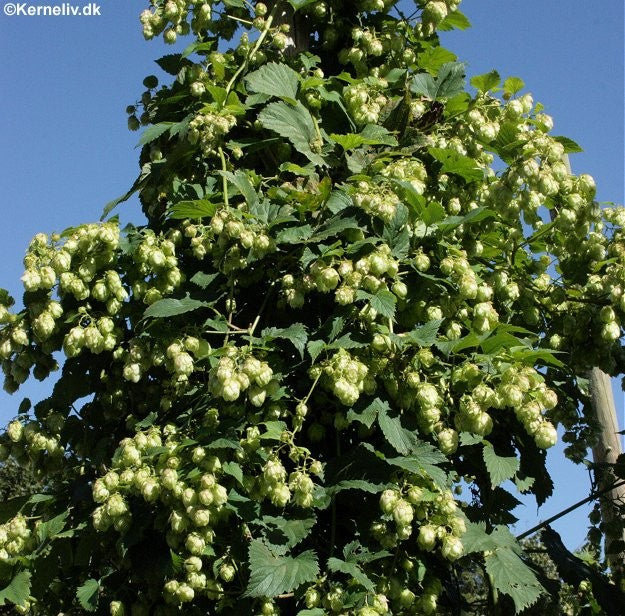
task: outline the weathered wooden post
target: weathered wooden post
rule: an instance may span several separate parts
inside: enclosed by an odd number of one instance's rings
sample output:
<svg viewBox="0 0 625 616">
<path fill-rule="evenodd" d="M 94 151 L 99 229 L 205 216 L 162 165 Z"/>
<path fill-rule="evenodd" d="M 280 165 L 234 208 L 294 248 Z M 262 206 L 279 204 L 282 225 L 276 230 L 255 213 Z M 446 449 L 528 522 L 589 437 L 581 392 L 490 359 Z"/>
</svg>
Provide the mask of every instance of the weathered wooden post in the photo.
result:
<svg viewBox="0 0 625 616">
<path fill-rule="evenodd" d="M 615 478 L 610 466 L 615 463 L 621 451 L 618 422 L 612 390 L 610 377 L 598 368 L 593 368 L 590 374 L 590 390 L 592 407 L 600 427 L 600 433 L 598 442 L 593 448 L 593 460 L 595 464 L 599 488 L 607 487 L 614 482 Z M 604 528 L 606 557 L 616 579 L 622 580 L 625 576 L 625 550 L 617 547 L 611 548 L 612 543 L 619 540 L 625 540 L 625 484 L 612 490 L 601 498 L 601 511 Z"/>
<path fill-rule="evenodd" d="M 596 366 L 588 374 L 592 409 L 600 428 L 599 440 L 592 450 L 599 490 L 608 487 L 616 480 L 610 466 L 614 464 L 622 451 L 616 410 L 610 377 Z M 611 549 L 611 544 L 618 540 L 625 540 L 625 485 L 620 485 L 601 498 L 601 511 L 604 530 L 606 558 L 617 580 L 622 580 L 625 576 L 625 550 L 617 548 Z M 572 173 L 568 155 L 563 156 L 569 173 Z"/>
</svg>

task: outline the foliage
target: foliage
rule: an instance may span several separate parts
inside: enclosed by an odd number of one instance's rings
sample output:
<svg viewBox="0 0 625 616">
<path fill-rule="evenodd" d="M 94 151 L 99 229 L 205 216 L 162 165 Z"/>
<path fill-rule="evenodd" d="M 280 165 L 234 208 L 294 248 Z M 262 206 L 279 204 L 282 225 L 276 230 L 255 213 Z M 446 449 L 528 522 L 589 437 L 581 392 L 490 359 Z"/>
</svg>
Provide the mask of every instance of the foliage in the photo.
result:
<svg viewBox="0 0 625 616">
<path fill-rule="evenodd" d="M 0 464 L 0 502 L 4 502 L 11 499 L 27 495 L 29 496 L 41 490 L 41 483 L 35 479 L 29 467 L 19 465 L 15 460 L 10 458 Z"/>
<path fill-rule="evenodd" d="M 539 534 L 520 542 L 524 552 L 523 558 L 547 591 L 540 596 L 536 602 L 522 611 L 523 616 L 580 616 L 585 614 L 618 615 L 622 610 L 622 599 L 619 592 L 608 578 L 593 554 L 594 550 L 587 547 L 579 551 L 577 557 L 569 553 L 567 558 L 585 562 L 586 571 L 581 571 L 575 581 L 565 571 L 564 578 L 551 556 L 552 548 L 547 548 Z M 478 561 L 473 561 L 457 573 L 456 585 L 462 600 L 462 613 L 468 616 L 480 616 L 493 610 L 493 597 L 489 590 L 489 583 L 486 568 Z M 512 606 L 500 603 L 498 613 L 506 613 L 512 610 Z M 450 616 L 456 612 L 444 606 L 439 613 Z M 595 596 L 601 596 L 605 609 L 601 605 Z M 605 586 L 607 592 L 596 591 L 601 586 Z M 594 578 L 594 584 L 587 578 Z"/>
<path fill-rule="evenodd" d="M 191 32 L 195 41 L 183 52 L 156 61 L 175 80 L 159 88 L 156 76 L 147 76 L 141 100 L 128 108 L 130 128 L 143 126 L 140 176 L 127 193 L 107 206 L 105 214 L 137 192 L 149 223 L 121 230 L 115 218 L 33 238 L 24 261 L 24 310 L 15 310 L 7 293 L 2 294 L 0 346 L 6 391 L 15 392 L 30 375 L 42 380 L 59 371 L 51 396 L 33 406 L 26 400 L 1 438 L 0 453 L 31 467 L 46 481 L 47 491 L 4 503 L 0 531 L 0 600 L 32 613 L 189 614 L 429 614 L 461 608 L 455 585 L 457 567 L 484 566 L 492 603 L 520 611 L 536 602 L 544 589 L 508 529 L 516 502 L 507 479 L 543 503 L 553 491 L 544 458 L 562 425 L 572 459 L 582 459 L 594 431 L 583 376 L 592 365 L 619 374 L 625 359 L 619 341 L 625 310 L 624 208 L 598 208 L 592 177 L 571 175 L 561 157 L 579 146 L 551 133 L 552 120 L 513 77 L 501 82 L 495 71 L 474 79 L 468 92 L 462 63 L 439 45 L 436 29 L 468 27 L 456 0 L 420 2 L 405 16 L 395 1 L 277 1 L 269 7 L 228 0 L 223 3 L 154 0 L 141 17 L 146 39 L 162 33 L 166 43 Z"/>
</svg>

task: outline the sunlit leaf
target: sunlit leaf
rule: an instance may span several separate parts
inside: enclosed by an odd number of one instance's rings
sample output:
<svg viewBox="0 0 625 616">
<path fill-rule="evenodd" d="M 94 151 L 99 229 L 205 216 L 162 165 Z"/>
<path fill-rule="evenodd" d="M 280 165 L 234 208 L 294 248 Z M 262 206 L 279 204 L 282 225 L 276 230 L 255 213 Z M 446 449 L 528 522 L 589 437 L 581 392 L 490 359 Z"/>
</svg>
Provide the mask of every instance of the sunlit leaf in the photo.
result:
<svg viewBox="0 0 625 616">
<path fill-rule="evenodd" d="M 285 97 L 291 99 L 296 99 L 300 77 L 295 71 L 285 64 L 281 63 L 270 62 L 265 64 L 255 71 L 247 75 L 245 79 L 247 86 L 251 91 L 277 97 Z"/>
<path fill-rule="evenodd" d="M 515 552 L 509 549 L 499 548 L 486 555 L 484 559 L 485 568 L 495 587 L 498 591 L 511 597 L 515 605 L 516 611 L 519 612 L 535 603 L 544 590 L 533 572 L 521 559 Z"/>
<path fill-rule="evenodd" d="M 164 134 L 170 130 L 176 123 L 172 122 L 163 122 L 158 124 L 153 125 L 146 129 L 139 140 L 138 145 L 145 145 L 157 139 Z"/>
<path fill-rule="evenodd" d="M 467 17 L 459 10 L 456 10 L 449 13 L 438 25 L 438 29 L 443 31 L 455 29 L 464 30 L 470 27 L 471 24 Z"/>
<path fill-rule="evenodd" d="M 417 63 L 419 67 L 434 76 L 437 74 L 442 65 L 451 62 L 455 62 L 457 58 L 456 54 L 445 48 L 440 46 L 432 46 L 419 54 L 417 58 Z"/>
<path fill-rule="evenodd" d="M 169 218 L 177 220 L 189 219 L 198 219 L 214 215 L 217 210 L 217 206 L 216 204 L 204 199 L 198 199 L 200 200 L 188 201 L 181 201 L 172 206 L 168 211 Z"/>
<path fill-rule="evenodd" d="M 309 111 L 299 102 L 294 107 L 284 102 L 274 102 L 266 106 L 259 114 L 258 119 L 265 128 L 269 129 L 290 140 L 296 149 L 316 165 L 324 165 L 325 161 L 322 157 L 311 149 L 311 145 L 317 138 L 314 121 Z"/>
<path fill-rule="evenodd" d="M 524 88 L 525 84 L 521 78 L 515 77 L 508 77 L 504 82 L 503 87 L 504 95 L 508 97 L 512 96 Z"/>
<path fill-rule="evenodd" d="M 511 479 L 520 468 L 520 463 L 519 458 L 515 456 L 507 457 L 500 456 L 496 454 L 493 447 L 489 445 L 485 445 L 483 451 L 483 458 L 493 486 L 498 486 L 506 480 Z"/>
<path fill-rule="evenodd" d="M 432 100 L 439 100 L 449 98 L 463 91 L 465 78 L 465 64 L 456 62 L 448 62 L 440 66 L 436 78 L 427 73 L 418 73 L 413 79 L 410 86 L 411 91 L 416 94 L 424 96 Z"/>
<path fill-rule="evenodd" d="M 445 173 L 452 173 L 461 176 L 468 182 L 482 179 L 484 176 L 484 171 L 479 167 L 474 159 L 456 152 L 455 150 L 430 147 L 428 151 L 430 155 L 442 164 L 442 171 Z"/>
<path fill-rule="evenodd" d="M 576 153 L 583 152 L 583 148 L 577 143 L 573 140 L 567 137 L 563 136 L 554 136 L 553 139 L 558 142 L 564 146 L 564 152 L 568 154 L 569 153 Z"/>
<path fill-rule="evenodd" d="M 355 581 L 366 589 L 372 592 L 375 590 L 375 585 L 369 577 L 365 574 L 357 563 L 353 562 L 347 562 L 334 557 L 331 557 L 328 561 L 328 567 L 330 571 L 338 571 L 352 577 Z"/>
<path fill-rule="evenodd" d="M 381 430 L 389 444 L 399 453 L 405 455 L 409 454 L 416 443 L 416 436 L 411 432 L 403 427 L 398 416 L 392 416 L 384 410 L 380 410 L 377 419 Z"/>
<path fill-rule="evenodd" d="M 270 340 L 278 338 L 285 339 L 292 343 L 299 353 L 302 358 L 306 347 L 308 336 L 305 326 L 301 323 L 295 323 L 286 328 L 277 328 L 273 327 L 264 329 L 261 333 L 261 336 L 266 340 Z"/>
<path fill-rule="evenodd" d="M 276 556 L 266 545 L 254 539 L 250 544 L 249 551 L 249 560 L 250 576 L 244 596 L 255 597 L 273 597 L 296 589 L 305 583 L 314 581 L 319 573 L 319 568 L 315 553 L 310 550 L 302 553 L 295 557 L 289 556 Z"/>
<path fill-rule="evenodd" d="M 500 82 L 500 74 L 495 70 L 493 70 L 487 73 L 472 77 L 470 80 L 471 85 L 477 89 L 480 93 L 485 93 L 496 88 Z"/>
<path fill-rule="evenodd" d="M 156 301 L 147 308 L 144 313 L 144 317 L 161 318 L 175 316 L 199 309 L 208 305 L 204 302 L 193 299 L 188 296 L 182 299 L 167 298 Z"/>
<path fill-rule="evenodd" d="M 31 573 L 27 571 L 22 571 L 17 573 L 6 587 L 0 590 L 0 605 L 5 605 L 7 601 L 18 606 L 23 606 L 30 596 L 31 580 Z"/>
</svg>

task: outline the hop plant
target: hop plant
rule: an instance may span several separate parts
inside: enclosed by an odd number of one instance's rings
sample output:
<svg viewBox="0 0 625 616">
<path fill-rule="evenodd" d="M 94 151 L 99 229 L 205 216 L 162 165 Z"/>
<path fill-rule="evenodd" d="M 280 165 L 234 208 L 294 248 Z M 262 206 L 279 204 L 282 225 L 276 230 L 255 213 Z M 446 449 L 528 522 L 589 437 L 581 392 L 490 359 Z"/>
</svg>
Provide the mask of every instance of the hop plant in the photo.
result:
<svg viewBox="0 0 625 616">
<path fill-rule="evenodd" d="M 28 465 L 47 484 L 44 493 L 11 504 L 11 514 L 0 526 L 0 576 L 8 598 L 34 614 L 107 609 L 112 616 L 224 613 L 288 614 L 307 609 L 332 614 L 435 614 L 449 598 L 454 569 L 474 561 L 514 563 L 514 586 L 493 577 L 493 595 L 509 594 L 519 611 L 537 600 L 541 587 L 501 523 L 514 518 L 502 485 L 502 475 L 543 499 L 551 489 L 540 450 L 554 446 L 560 429 L 572 457 L 581 458 L 597 427 L 582 411 L 588 399 L 581 376 L 594 366 L 622 373 L 621 326 L 625 318 L 624 208 L 596 206 L 592 177 L 571 175 L 562 158 L 568 141 L 551 136 L 553 120 L 514 77 L 499 85 L 493 73 L 473 81 L 478 93 L 465 92 L 464 64 L 444 60 L 436 31 L 465 23 L 457 0 L 417 1 L 410 17 L 395 17 L 393 0 L 359 0 L 348 16 L 339 1 L 255 4 L 152 0 L 140 18 L 146 40 L 161 36 L 168 44 L 193 34 L 193 46 L 158 62 L 176 77 L 170 86 L 148 75 L 143 94 L 127 109 L 130 129 L 152 125 L 142 138 L 141 175 L 135 185 L 148 223 L 123 229 L 112 219 L 33 238 L 24 258 L 24 308 L 0 291 L 0 350 L 5 390 L 14 393 L 31 375 L 41 380 L 60 370 L 50 397 L 33 405 L 26 399 L 0 438 L 0 455 Z M 55 563 L 52 582 L 37 579 Z"/>
</svg>

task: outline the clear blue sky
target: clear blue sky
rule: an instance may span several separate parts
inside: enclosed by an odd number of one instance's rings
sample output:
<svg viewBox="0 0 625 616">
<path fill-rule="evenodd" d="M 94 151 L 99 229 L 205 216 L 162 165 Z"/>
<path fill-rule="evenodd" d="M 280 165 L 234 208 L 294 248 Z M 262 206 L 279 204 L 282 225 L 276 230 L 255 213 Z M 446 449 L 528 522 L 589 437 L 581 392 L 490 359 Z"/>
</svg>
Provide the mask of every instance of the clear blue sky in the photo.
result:
<svg viewBox="0 0 625 616">
<path fill-rule="evenodd" d="M 144 42 L 137 18 L 148 2 L 101 0 L 101 17 L 10 17 L 0 12 L 0 43 L 3 61 L 0 67 L 0 184 L 2 188 L 0 238 L 0 285 L 20 297 L 21 258 L 31 237 L 39 231 L 59 231 L 71 225 L 98 220 L 104 204 L 126 191 L 138 173 L 137 133 L 127 131 L 124 108 L 142 94 L 142 78 L 149 73 L 161 74 L 152 60 L 170 50 L 157 41 Z M 503 77 L 520 76 L 536 100 L 542 102 L 555 120 L 554 133 L 568 136 L 580 143 L 586 152 L 571 157 L 574 171 L 589 173 L 597 180 L 599 200 L 623 203 L 623 108 L 624 20 L 622 0 L 603 0 L 599 3 L 577 0 L 507 0 L 464 0 L 461 7 L 474 26 L 469 31 L 443 33 L 443 44 L 467 62 L 470 76 L 497 69 Z M 519 532 L 586 495 L 589 483 L 584 470 L 557 462 L 557 450 L 550 457 L 557 495 L 538 512 L 530 501 L 520 512 Z M 582 512 L 555 525 L 571 549 L 583 541 L 587 522 Z M 27 388 L 12 397 L 0 391 L 0 425 L 12 417 L 23 395 L 42 397 L 42 388 Z M 143 220 L 136 202 L 118 208 L 122 222 Z M 623 396 L 617 389 L 617 402 L 622 422 Z M 49 4 L 60 4 L 60 0 L 45 0 Z"/>
</svg>

